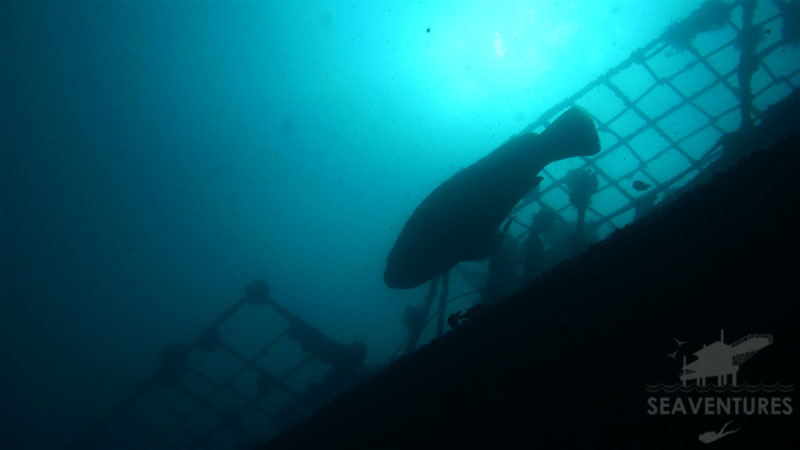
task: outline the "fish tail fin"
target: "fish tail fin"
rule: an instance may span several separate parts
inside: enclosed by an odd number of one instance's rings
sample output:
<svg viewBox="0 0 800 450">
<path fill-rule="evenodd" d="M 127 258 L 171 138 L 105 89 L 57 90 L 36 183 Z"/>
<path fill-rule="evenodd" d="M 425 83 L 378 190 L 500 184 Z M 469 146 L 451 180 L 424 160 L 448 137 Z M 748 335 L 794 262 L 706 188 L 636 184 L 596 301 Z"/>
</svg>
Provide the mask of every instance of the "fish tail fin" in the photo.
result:
<svg viewBox="0 0 800 450">
<path fill-rule="evenodd" d="M 559 149 L 561 158 L 580 156 L 590 156 L 599 152 L 600 148 L 599 137 L 594 123 L 590 116 L 582 109 L 578 107 L 572 107 L 560 116 L 541 134 L 546 140 Z"/>
</svg>

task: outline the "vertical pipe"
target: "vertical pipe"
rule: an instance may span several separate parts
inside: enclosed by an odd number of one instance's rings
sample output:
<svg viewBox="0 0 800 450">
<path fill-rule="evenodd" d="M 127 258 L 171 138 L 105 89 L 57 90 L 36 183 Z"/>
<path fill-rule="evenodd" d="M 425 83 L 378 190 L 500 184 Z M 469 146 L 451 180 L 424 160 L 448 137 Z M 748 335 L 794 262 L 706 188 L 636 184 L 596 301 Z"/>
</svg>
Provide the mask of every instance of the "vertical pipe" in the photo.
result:
<svg viewBox="0 0 800 450">
<path fill-rule="evenodd" d="M 410 353 L 416 349 L 418 341 L 421 335 L 428 317 L 428 313 L 435 297 L 437 285 L 440 277 L 438 276 L 429 281 L 429 291 L 425 299 L 422 314 L 424 318 L 418 327 L 410 331 L 410 335 L 405 352 L 406 354 Z"/>
<path fill-rule="evenodd" d="M 446 313 L 447 298 L 449 294 L 449 277 L 450 271 L 444 273 L 442 277 L 442 288 L 441 292 L 438 306 L 437 329 L 437 337 L 441 336 L 444 332 L 444 317 Z"/>
<path fill-rule="evenodd" d="M 739 36 L 740 56 L 738 75 L 740 94 L 741 123 L 740 129 L 746 130 L 752 128 L 753 124 L 752 113 L 753 103 L 753 95 L 751 89 L 751 80 L 754 73 L 758 67 L 758 62 L 756 59 L 756 49 L 759 38 L 757 31 L 753 25 L 754 14 L 756 6 L 756 0 L 744 0 L 741 2 L 742 8 L 742 29 Z"/>
<path fill-rule="evenodd" d="M 577 209 L 577 222 L 575 240 L 576 250 L 578 251 L 582 250 L 585 245 L 586 240 L 585 237 L 585 218 L 587 206 L 583 206 Z"/>
<path fill-rule="evenodd" d="M 686 381 L 686 357 L 684 354 L 683 358 L 682 373 L 682 385 L 685 386 L 686 386 L 687 382 Z"/>
</svg>

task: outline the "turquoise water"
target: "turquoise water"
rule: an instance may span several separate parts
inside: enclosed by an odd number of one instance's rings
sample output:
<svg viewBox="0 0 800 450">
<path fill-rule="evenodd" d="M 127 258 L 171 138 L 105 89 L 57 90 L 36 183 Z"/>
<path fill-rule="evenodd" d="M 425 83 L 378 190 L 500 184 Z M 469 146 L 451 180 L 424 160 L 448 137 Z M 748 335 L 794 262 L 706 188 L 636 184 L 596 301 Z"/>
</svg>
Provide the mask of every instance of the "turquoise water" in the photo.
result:
<svg viewBox="0 0 800 450">
<path fill-rule="evenodd" d="M 400 319 L 406 306 L 420 301 L 427 288 L 396 292 L 381 282 L 386 255 L 411 212 L 428 193 L 450 175 L 489 152 L 549 109 L 661 34 L 668 25 L 698 7 L 701 1 L 585 1 L 443 2 L 103 2 L 0 2 L 2 49 L 2 219 L 3 227 L 2 386 L 3 442 L 13 447 L 52 447 L 70 440 L 115 404 L 156 367 L 156 354 L 172 343 L 189 341 L 241 295 L 243 285 L 255 279 L 267 279 L 274 299 L 341 343 L 361 339 L 368 347 L 367 365 L 383 364 L 407 334 Z M 590 112 L 601 117 L 609 99 L 590 97 Z M 599 162 L 609 173 L 626 172 L 621 159 Z M 255 336 L 231 331 L 231 338 L 246 343 Z M 454 281 L 453 295 L 469 289 Z"/>
</svg>

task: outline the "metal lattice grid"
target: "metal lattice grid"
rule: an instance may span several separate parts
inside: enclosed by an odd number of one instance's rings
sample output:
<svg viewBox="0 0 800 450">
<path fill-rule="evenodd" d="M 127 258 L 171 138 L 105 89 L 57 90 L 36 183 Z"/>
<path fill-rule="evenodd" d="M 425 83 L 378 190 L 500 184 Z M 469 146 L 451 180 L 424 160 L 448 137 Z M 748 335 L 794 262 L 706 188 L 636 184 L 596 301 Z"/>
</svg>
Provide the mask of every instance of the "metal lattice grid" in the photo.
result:
<svg viewBox="0 0 800 450">
<path fill-rule="evenodd" d="M 774 0 L 751 1 L 742 0 L 728 3 L 719 2 L 728 14 L 724 25 L 710 30 L 699 30 L 692 40 L 679 46 L 671 42 L 669 31 L 546 112 L 522 132 L 540 132 L 562 112 L 572 105 L 582 106 L 595 120 L 601 140 L 602 151 L 594 156 L 553 163 L 543 171 L 544 179 L 536 201 L 519 205 L 514 214 L 523 213 L 532 202 L 552 207 L 566 220 L 572 207 L 565 181 L 567 171 L 576 168 L 591 169 L 601 180 L 587 213 L 587 225 L 607 225 L 605 235 L 633 221 L 633 210 L 644 196 L 651 197 L 681 186 L 693 178 L 719 155 L 719 138 L 740 128 L 743 108 L 751 110 L 749 117 L 756 123 L 766 108 L 787 96 L 800 85 L 800 60 L 787 54 L 796 53 L 796 43 L 781 35 L 785 18 Z M 739 83 L 741 54 L 743 4 L 754 4 L 752 29 L 763 35 L 752 58 L 758 63 L 750 84 L 752 105 L 742 105 Z M 632 188 L 633 179 L 644 181 L 653 186 L 643 193 Z"/>
<path fill-rule="evenodd" d="M 367 348 L 360 342 L 344 345 L 331 340 L 274 301 L 265 282 L 257 281 L 246 286 L 245 295 L 208 327 L 189 345 L 173 345 L 160 354 L 160 370 L 137 386 L 130 396 L 102 419 L 75 444 L 80 448 L 252 448 L 288 426 L 306 417 L 336 394 L 366 378 L 370 372 L 363 363 Z M 237 333 L 250 335 L 249 340 L 223 338 Z M 238 349 L 229 344 L 229 339 L 239 343 Z M 254 341 L 255 336 L 265 337 L 259 344 Z"/>
<path fill-rule="evenodd" d="M 795 92 L 800 84 L 800 12 L 800 3 L 780 0 L 708 0 L 687 18 L 670 26 L 661 36 L 633 53 L 625 60 L 548 110 L 520 132 L 540 133 L 563 112 L 574 105 L 582 107 L 595 121 L 601 142 L 601 152 L 591 157 L 570 158 L 549 165 L 539 174 L 544 178 L 537 191 L 525 198 L 513 211 L 512 235 L 521 242 L 528 238 L 531 223 L 525 219 L 546 208 L 552 208 L 562 231 L 548 240 L 548 259 L 542 270 L 573 254 L 576 247 L 569 243 L 576 225 L 594 235 L 588 241 L 600 240 L 645 214 L 669 192 L 679 190 L 720 157 L 723 149 L 721 138 L 740 129 L 757 125 L 766 109 Z M 596 176 L 596 186 L 584 211 L 580 211 L 571 197 L 570 182 L 581 172 Z M 480 281 L 461 264 L 455 267 L 475 290 L 447 300 L 447 305 L 476 298 L 481 292 Z M 422 328 L 426 327 L 439 312 L 429 310 L 430 299 L 426 299 Z M 644 190 L 634 189 L 634 180 L 650 185 Z M 399 346 L 391 360 L 399 354 L 408 339 Z M 410 335 L 423 331 L 411 329 Z"/>
</svg>

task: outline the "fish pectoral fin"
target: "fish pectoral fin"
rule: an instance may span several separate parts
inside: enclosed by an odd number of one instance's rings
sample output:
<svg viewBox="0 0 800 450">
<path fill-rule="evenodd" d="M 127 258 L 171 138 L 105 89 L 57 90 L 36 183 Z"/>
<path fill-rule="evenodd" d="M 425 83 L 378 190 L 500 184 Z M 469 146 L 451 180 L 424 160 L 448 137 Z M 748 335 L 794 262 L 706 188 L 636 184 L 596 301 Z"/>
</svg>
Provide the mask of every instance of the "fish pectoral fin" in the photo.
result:
<svg viewBox="0 0 800 450">
<path fill-rule="evenodd" d="M 530 178 L 526 180 L 526 186 L 523 186 L 524 189 L 526 193 L 530 193 L 534 191 L 540 185 L 543 180 L 543 177 L 539 176 L 535 176 L 532 178 Z"/>
<path fill-rule="evenodd" d="M 494 232 L 492 236 L 488 239 L 483 240 L 475 245 L 466 247 L 470 249 L 469 254 L 464 254 L 460 260 L 465 261 L 478 261 L 486 259 L 496 252 L 496 251 L 504 239 L 512 222 L 515 220 L 515 216 L 508 218 L 503 228 Z"/>
</svg>

